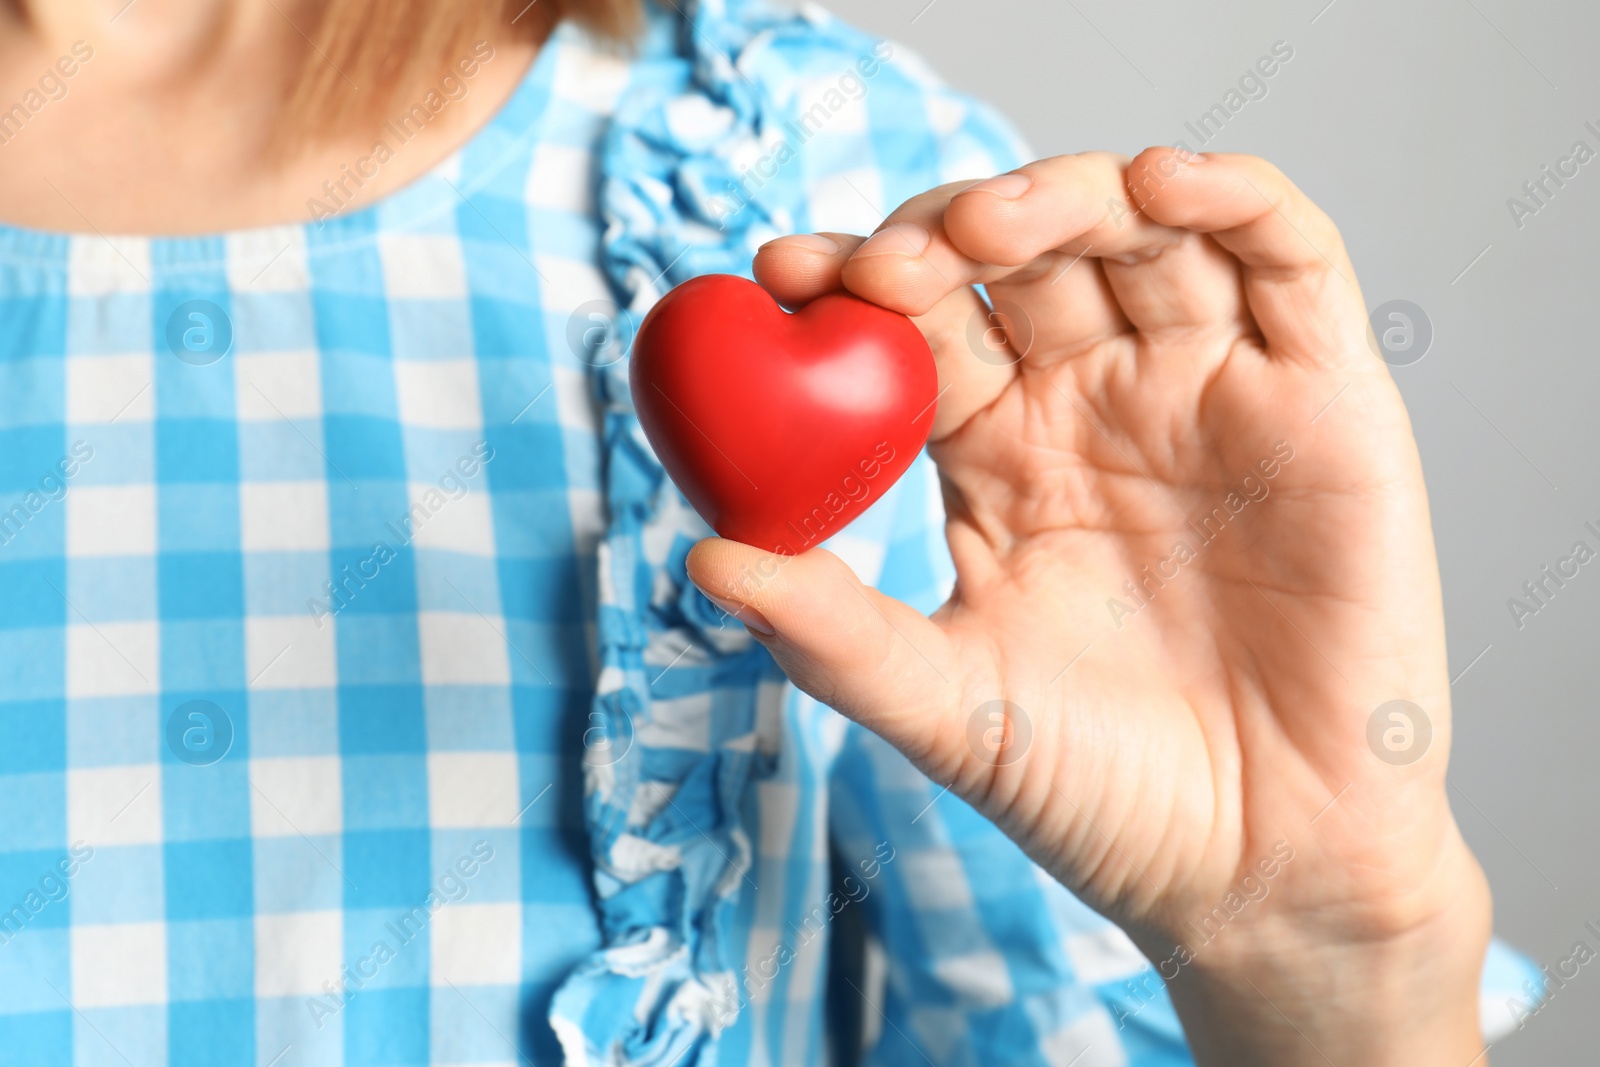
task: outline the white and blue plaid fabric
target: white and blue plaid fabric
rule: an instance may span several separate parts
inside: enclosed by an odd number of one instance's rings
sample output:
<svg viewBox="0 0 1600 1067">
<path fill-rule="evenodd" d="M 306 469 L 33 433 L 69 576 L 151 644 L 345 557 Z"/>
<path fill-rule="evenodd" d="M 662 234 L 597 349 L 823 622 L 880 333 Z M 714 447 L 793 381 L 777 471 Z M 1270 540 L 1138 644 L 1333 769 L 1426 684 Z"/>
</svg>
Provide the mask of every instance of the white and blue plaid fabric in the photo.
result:
<svg viewBox="0 0 1600 1067">
<path fill-rule="evenodd" d="M 798 15 L 731 0 L 655 12 L 638 53 L 623 59 L 563 26 L 496 119 L 434 173 L 373 208 L 322 221 L 199 238 L 109 238 L 0 229 L 0 1066 L 380 1067 L 425 1064 L 721 1065 L 830 1063 L 830 994 L 857 999 L 871 1065 L 1188 1064 L 1161 982 L 1124 936 L 1049 880 L 992 826 L 870 735 L 788 688 L 768 657 L 684 580 L 684 555 L 705 529 L 663 477 L 629 412 L 622 352 L 638 316 L 669 286 L 704 271 L 746 272 L 757 244 L 787 230 L 869 231 L 894 204 L 937 183 L 1011 168 L 1024 150 L 996 116 L 939 84 L 916 59 L 809 8 Z M 933 472 L 925 460 L 832 547 L 884 590 L 931 610 L 951 581 Z M 827 989 L 829 938 L 846 909 L 873 931 L 866 988 Z M 1491 956 L 1486 1016 L 1498 1022 L 1534 971 L 1501 950 Z"/>
</svg>

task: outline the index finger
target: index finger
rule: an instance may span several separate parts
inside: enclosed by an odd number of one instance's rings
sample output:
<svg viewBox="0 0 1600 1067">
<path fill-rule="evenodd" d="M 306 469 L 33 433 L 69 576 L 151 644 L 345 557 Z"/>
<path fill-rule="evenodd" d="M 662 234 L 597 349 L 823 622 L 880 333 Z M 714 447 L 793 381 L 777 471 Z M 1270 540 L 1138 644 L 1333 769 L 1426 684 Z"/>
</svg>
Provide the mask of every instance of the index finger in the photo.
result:
<svg viewBox="0 0 1600 1067">
<path fill-rule="evenodd" d="M 1095 258 L 1146 258 L 1178 242 L 1182 232 L 1144 217 L 1130 201 L 1124 176 L 1125 158 L 1109 153 L 1089 153 L 1034 162 L 1009 174 L 977 182 L 951 183 L 910 199 L 893 212 L 869 241 L 855 251 L 842 272 L 845 286 L 865 298 L 911 315 L 921 314 L 958 286 L 995 283 L 1050 264 L 1039 262 L 1051 252 L 1071 256 L 1092 248 Z M 984 193 L 983 226 L 969 225 L 959 203 Z M 1023 202 L 1009 186 L 1022 182 L 1046 194 Z"/>
</svg>

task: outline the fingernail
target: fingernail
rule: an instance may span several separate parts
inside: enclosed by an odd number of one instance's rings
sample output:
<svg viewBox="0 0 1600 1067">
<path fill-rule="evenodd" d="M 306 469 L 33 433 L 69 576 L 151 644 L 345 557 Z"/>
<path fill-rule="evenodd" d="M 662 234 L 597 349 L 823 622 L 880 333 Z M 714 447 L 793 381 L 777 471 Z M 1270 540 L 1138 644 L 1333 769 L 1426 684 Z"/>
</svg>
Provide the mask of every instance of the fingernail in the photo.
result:
<svg viewBox="0 0 1600 1067">
<path fill-rule="evenodd" d="M 795 234 L 781 237 L 767 243 L 763 248 L 780 245 L 786 248 L 798 249 L 828 255 L 837 254 L 842 248 L 835 240 L 820 234 Z"/>
<path fill-rule="evenodd" d="M 888 226 L 874 234 L 855 251 L 854 258 L 891 254 L 906 256 L 920 256 L 927 248 L 931 241 L 931 236 L 925 228 L 914 223 L 902 222 Z"/>
<path fill-rule="evenodd" d="M 1031 187 L 1033 183 L 1029 175 L 1019 172 L 1012 172 L 981 181 L 961 192 L 965 193 L 980 191 L 990 193 L 1006 200 L 1015 200 L 1024 195 Z"/>
<path fill-rule="evenodd" d="M 708 599 L 722 610 L 742 623 L 748 628 L 761 634 L 770 636 L 775 634 L 775 630 L 767 619 L 757 609 L 705 592 Z"/>
</svg>

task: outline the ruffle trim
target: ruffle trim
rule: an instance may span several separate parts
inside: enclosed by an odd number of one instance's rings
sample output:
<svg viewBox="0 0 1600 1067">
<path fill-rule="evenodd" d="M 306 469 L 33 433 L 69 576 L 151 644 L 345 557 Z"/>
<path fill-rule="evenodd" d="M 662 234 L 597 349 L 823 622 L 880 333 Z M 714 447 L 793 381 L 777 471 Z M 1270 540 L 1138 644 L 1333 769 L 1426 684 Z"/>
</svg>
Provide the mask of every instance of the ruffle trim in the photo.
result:
<svg viewBox="0 0 1600 1067">
<path fill-rule="evenodd" d="M 600 549 L 599 679 L 586 746 L 585 805 L 604 943 L 569 975 L 552 1002 L 551 1021 L 571 1065 L 710 1067 L 716 1063 L 718 1035 L 737 1020 L 741 1007 L 737 982 L 749 929 L 740 904 L 751 884 L 756 842 L 750 785 L 776 770 L 783 679 L 769 655 L 687 581 L 683 564 L 690 546 L 711 532 L 666 478 L 632 412 L 625 360 L 592 372 L 604 417 L 608 527 Z M 688 278 L 713 271 L 747 275 L 759 244 L 792 230 L 805 198 L 797 165 L 758 182 L 744 181 L 748 168 L 782 138 L 786 70 L 774 44 L 838 51 L 845 65 L 862 49 L 862 38 L 819 8 L 785 9 L 754 0 L 689 0 L 681 10 L 658 14 L 653 30 L 673 35 L 676 46 L 635 63 L 635 85 L 620 101 L 602 151 L 603 264 L 635 326 L 662 293 Z"/>
</svg>

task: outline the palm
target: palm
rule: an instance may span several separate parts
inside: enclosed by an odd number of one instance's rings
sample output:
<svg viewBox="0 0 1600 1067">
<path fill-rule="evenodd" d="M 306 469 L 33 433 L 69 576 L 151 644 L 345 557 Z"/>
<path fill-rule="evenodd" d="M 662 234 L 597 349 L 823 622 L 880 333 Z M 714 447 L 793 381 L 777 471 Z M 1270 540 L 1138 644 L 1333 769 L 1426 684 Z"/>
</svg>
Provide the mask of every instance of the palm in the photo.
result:
<svg viewBox="0 0 1600 1067">
<path fill-rule="evenodd" d="M 960 573 L 957 596 L 936 616 L 964 669 L 959 700 L 971 709 L 992 693 L 1021 707 L 1036 737 L 1023 756 L 972 748 L 961 715 L 923 757 L 932 772 L 970 781 L 979 803 L 1054 873 L 1136 925 L 1148 909 L 1205 909 L 1279 838 L 1295 843 L 1344 784 L 1373 778 L 1374 762 L 1363 742 L 1366 713 L 1390 697 L 1407 697 L 1442 711 L 1438 599 L 1418 593 L 1409 572 L 1426 572 L 1431 557 L 1425 515 L 1418 515 L 1415 456 L 1371 445 L 1370 425 L 1343 411 L 1318 412 L 1350 379 L 1283 368 L 1246 338 L 1163 348 L 1118 337 L 1038 374 L 1023 373 L 998 399 L 935 447 L 951 512 L 950 540 Z M 1388 406 L 1385 418 L 1404 419 L 1391 386 L 1369 370 L 1337 403 Z M 1350 853 L 1364 846 L 1328 838 L 1343 822 L 1321 825 L 1319 844 Z M 1387 554 L 1373 548 L 1398 529 L 1411 535 Z"/>
<path fill-rule="evenodd" d="M 1442 787 L 1449 715 L 1439 591 L 1420 471 L 1403 406 L 1381 363 L 1369 352 L 1362 300 L 1336 232 L 1291 184 L 1259 161 L 1222 156 L 1150 184 L 1156 149 L 1131 164 L 1108 156 L 1063 157 L 1030 166 L 1032 183 L 986 196 L 947 186 L 906 203 L 869 244 L 841 236 L 839 254 L 779 242 L 757 259 L 757 277 L 791 306 L 840 286 L 918 318 L 939 363 L 941 392 L 930 447 L 943 481 L 957 588 L 931 620 L 867 590 L 825 553 L 807 553 L 747 603 L 771 615 L 780 635 L 767 643 L 795 682 L 881 734 L 993 819 L 1057 877 L 1126 926 L 1151 951 L 1213 905 L 1282 840 L 1298 857 L 1261 910 L 1320 915 L 1340 930 L 1372 929 L 1363 908 L 1392 921 L 1443 878 L 1470 883 Z M 1366 742 L 1369 715 L 1394 698 L 1423 706 L 1438 740 L 1405 764 L 1380 759 Z M 751 549 L 709 541 L 689 561 L 703 589 L 729 588 Z M 989 312 L 969 285 L 986 285 L 1014 359 L 973 352 L 971 321 Z M 1139 207 L 1128 221 L 1104 208 L 1121 195 Z"/>
</svg>

